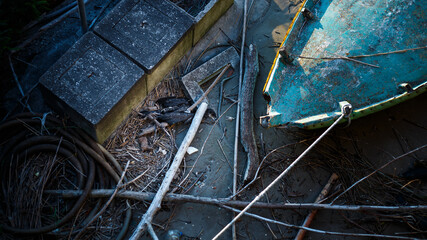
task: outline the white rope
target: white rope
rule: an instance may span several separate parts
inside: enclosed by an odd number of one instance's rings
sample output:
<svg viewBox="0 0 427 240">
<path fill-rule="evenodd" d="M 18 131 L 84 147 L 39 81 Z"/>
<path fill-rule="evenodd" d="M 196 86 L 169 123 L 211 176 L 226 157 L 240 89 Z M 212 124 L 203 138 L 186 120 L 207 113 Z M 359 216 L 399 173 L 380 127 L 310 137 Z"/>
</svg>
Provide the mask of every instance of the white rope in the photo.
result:
<svg viewBox="0 0 427 240">
<path fill-rule="evenodd" d="M 233 223 L 234 223 L 253 206 L 260 198 L 264 196 L 264 194 L 280 180 L 283 176 L 289 172 L 291 168 L 297 164 L 320 140 L 339 123 L 344 117 L 349 115 L 351 112 L 351 104 L 350 106 L 346 106 L 350 108 L 350 112 L 348 112 L 343 108 L 341 109 L 342 113 L 338 119 L 318 138 L 289 166 L 271 183 L 257 196 L 229 223 L 212 239 L 214 240 L 218 239 Z"/>
</svg>

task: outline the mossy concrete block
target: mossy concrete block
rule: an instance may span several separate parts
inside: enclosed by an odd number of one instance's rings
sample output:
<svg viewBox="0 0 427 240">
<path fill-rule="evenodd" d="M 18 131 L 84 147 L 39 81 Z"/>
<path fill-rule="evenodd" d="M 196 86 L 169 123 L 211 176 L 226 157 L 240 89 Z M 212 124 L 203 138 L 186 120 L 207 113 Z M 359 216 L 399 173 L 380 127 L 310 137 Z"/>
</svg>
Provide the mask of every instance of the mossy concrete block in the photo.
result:
<svg viewBox="0 0 427 240">
<path fill-rule="evenodd" d="M 212 0 L 205 6 L 204 10 L 199 13 L 195 18 L 196 23 L 194 27 L 193 46 L 203 37 L 216 22 L 232 5 L 234 2 L 234 0 Z"/>
<path fill-rule="evenodd" d="M 69 115 L 76 124 L 84 129 L 99 142 L 103 142 L 126 117 L 130 113 L 132 106 L 140 102 L 147 94 L 144 70 L 139 67 L 101 39 L 89 31 L 53 65 L 40 79 L 41 84 L 48 102 L 53 108 L 63 114 Z"/>
<path fill-rule="evenodd" d="M 147 88 L 149 92 L 158 84 L 164 77 L 179 61 L 188 51 L 191 47 L 195 45 L 213 25 L 227 10 L 234 2 L 234 0 L 211 0 L 205 7 L 193 20 L 194 24 L 193 28 L 190 28 L 177 44 L 147 76 Z"/>
<path fill-rule="evenodd" d="M 147 76 L 147 88 L 148 92 L 154 89 L 171 70 L 180 60 L 192 47 L 193 34 L 193 29 L 191 29 L 178 43 L 162 60 L 153 70 Z"/>
<path fill-rule="evenodd" d="M 182 9 L 168 1 L 152 0 L 123 0 L 95 27 L 94 31 L 100 36 L 130 58 L 147 72 L 152 72 L 155 67 L 169 54 L 190 30 L 194 23 L 194 19 Z"/>
</svg>

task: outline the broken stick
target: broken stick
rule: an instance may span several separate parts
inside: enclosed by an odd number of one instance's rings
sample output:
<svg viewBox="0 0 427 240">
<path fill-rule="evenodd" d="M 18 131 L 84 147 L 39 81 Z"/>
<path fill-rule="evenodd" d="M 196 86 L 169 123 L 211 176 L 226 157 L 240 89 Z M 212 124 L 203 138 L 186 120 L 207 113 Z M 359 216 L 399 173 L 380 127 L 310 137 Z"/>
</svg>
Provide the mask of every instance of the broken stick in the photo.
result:
<svg viewBox="0 0 427 240">
<path fill-rule="evenodd" d="M 318 196 L 315 201 L 315 203 L 318 203 L 327 196 L 328 192 L 329 192 L 332 185 L 335 180 L 338 179 L 338 175 L 334 173 L 333 173 L 327 183 L 322 190 Z M 302 227 L 309 227 L 316 214 L 318 210 L 317 209 L 312 211 L 311 211 L 309 215 L 306 218 L 303 224 L 302 223 Z M 306 231 L 306 229 L 302 228 L 298 231 L 298 232 L 295 238 L 295 240 L 301 240 L 304 238 Z"/>
<path fill-rule="evenodd" d="M 397 212 L 420 211 L 427 211 L 427 205 L 395 206 L 385 206 L 363 205 L 334 205 L 319 203 L 274 203 L 258 202 L 253 205 L 254 208 L 277 209 L 318 209 L 340 211 L 380 211 Z M 220 206 L 220 205 L 224 205 L 232 207 L 243 208 L 250 203 L 246 201 L 232 200 L 228 197 L 224 198 L 215 198 L 189 195 L 168 193 L 163 199 L 163 201 L 178 202 L 184 203 L 188 202 Z M 123 198 L 141 201 L 153 201 L 156 193 L 133 191 L 119 191 L 116 195 L 117 198 Z M 44 193 L 49 194 L 61 195 L 64 198 L 73 198 L 81 196 L 84 192 L 81 190 L 45 190 Z M 111 196 L 115 189 L 96 189 L 89 192 L 89 197 L 98 198 L 107 198 Z"/>
</svg>

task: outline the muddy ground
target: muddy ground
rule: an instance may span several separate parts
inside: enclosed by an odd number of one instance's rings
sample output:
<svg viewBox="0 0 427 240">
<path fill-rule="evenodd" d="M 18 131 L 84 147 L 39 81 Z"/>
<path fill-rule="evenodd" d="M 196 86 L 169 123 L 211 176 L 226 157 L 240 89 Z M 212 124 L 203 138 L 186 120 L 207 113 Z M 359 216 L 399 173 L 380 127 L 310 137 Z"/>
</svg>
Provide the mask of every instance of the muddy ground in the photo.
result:
<svg viewBox="0 0 427 240">
<path fill-rule="evenodd" d="M 427 97 L 424 95 L 395 107 L 353 122 L 348 127 L 338 126 L 321 144 L 261 200 L 268 202 L 313 202 L 334 171 L 344 176 L 338 181 L 342 188 L 347 187 L 358 180 L 357 175 L 351 176 L 351 169 L 365 166 L 368 173 L 391 159 L 426 143 L 427 139 L 427 115 L 424 110 Z M 254 95 L 254 117 L 256 137 L 261 157 L 281 146 L 289 145 L 270 157 L 262 167 L 261 178 L 254 186 L 240 195 L 239 199 L 249 201 L 264 188 L 324 130 L 308 131 L 293 129 L 264 129 L 258 123 L 258 118 L 266 113 L 266 103 L 262 96 L 262 90 L 280 43 L 283 39 L 296 11 L 300 5 L 300 1 L 267 1 L 254 1 L 249 14 L 248 30 L 246 38 L 247 44 L 255 44 L 259 50 L 260 71 Z M 216 125 L 209 136 L 212 124 L 203 124 L 192 145 L 200 150 L 206 141 L 204 150 L 193 171 L 193 178 L 197 180 L 195 186 L 188 194 L 199 196 L 226 197 L 231 195 L 232 183 L 232 165 L 235 122 L 225 119 L 236 116 L 236 107 L 232 107 L 221 120 L 223 129 Z M 218 207 L 187 203 L 172 206 L 166 211 L 161 212 L 156 219 L 159 223 L 167 221 L 167 228 L 180 230 L 185 236 L 203 239 L 210 239 L 224 227 L 232 218 L 232 213 Z M 407 224 L 396 221 L 389 222 L 373 220 L 375 216 L 368 214 L 350 214 L 345 212 L 319 211 L 311 227 L 324 230 L 360 233 L 366 232 L 363 228 L 377 233 L 412 232 Z M 213 41 L 218 45 L 233 43 L 239 46 L 241 25 L 236 19 L 241 16 L 243 1 L 236 1 L 234 5 L 197 46 L 197 51 L 201 52 Z M 237 223 L 237 234 L 239 239 L 286 239 L 295 237 L 296 230 L 274 225 L 245 217 Z M 382 187 L 366 185 L 364 192 L 356 191 L 341 198 L 341 204 L 398 204 L 399 193 L 389 196 L 379 195 L 376 189 Z M 254 210 L 253 212 L 271 218 L 297 225 L 301 224 L 308 211 L 282 210 Z M 426 158 L 427 151 L 422 151 L 414 155 L 388 167 L 384 172 L 398 177 L 415 163 L 415 159 L 422 160 Z M 225 84 L 225 95 L 236 98 L 238 80 L 237 76 Z M 210 106 L 213 110 L 218 108 L 219 85 L 209 96 Z M 326 236 L 308 232 L 307 239 L 351 239 L 351 237 Z M 242 174 L 246 155 L 239 146 L 239 173 Z M 187 168 L 193 165 L 199 155 L 197 153 L 185 159 Z M 220 48 L 208 52 L 206 59 L 224 49 Z M 231 239 L 231 231 L 227 231 L 221 239 Z M 222 106 L 223 112 L 232 102 L 225 101 Z M 425 183 L 419 183 L 418 187 L 425 190 Z M 184 135 L 183 132 L 178 135 L 177 144 Z M 370 196 L 378 201 L 372 201 Z M 297 143 L 305 140 L 309 142 Z"/>
<path fill-rule="evenodd" d="M 359 179 L 393 158 L 427 143 L 427 113 L 426 109 L 427 95 L 423 94 L 415 99 L 367 117 L 352 122 L 350 126 L 338 126 L 305 158 L 264 197 L 261 201 L 274 203 L 293 202 L 313 202 L 333 172 L 337 173 L 340 177 L 332 192 L 338 192 L 348 187 Z M 260 72 L 254 93 L 254 118 L 256 138 L 261 159 L 274 149 L 261 167 L 260 178 L 253 185 L 238 196 L 239 200 L 250 201 L 276 177 L 325 130 L 308 131 L 295 129 L 262 128 L 258 123 L 258 118 L 266 113 L 266 103 L 262 96 L 262 89 L 278 48 L 300 4 L 299 0 L 254 0 L 250 9 L 246 42 L 255 44 L 259 50 Z M 194 165 L 187 188 L 176 191 L 193 195 L 217 198 L 230 196 L 232 192 L 232 169 L 236 108 L 230 101 L 224 100 L 221 107 L 222 111 L 229 109 L 220 120 L 221 126 L 206 122 L 202 124 L 191 146 L 196 147 L 200 151 L 186 158 L 178 179 L 182 179 Z M 392 205 L 412 205 L 416 202 L 426 204 L 418 196 L 426 196 L 426 182 L 403 179 L 399 177 L 417 161 L 426 160 L 427 151 L 425 150 L 400 160 L 383 170 L 384 181 L 372 181 L 340 198 L 337 203 L 341 204 Z M 190 203 L 180 204 L 166 203 L 154 220 L 154 229 L 162 238 L 168 230 L 179 230 L 185 239 L 212 239 L 232 218 L 232 212 L 216 206 Z M 341 232 L 390 234 L 420 230 L 415 223 L 427 217 L 425 212 L 399 214 L 383 212 L 375 214 L 367 213 L 354 213 L 322 210 L 318 212 L 311 226 L 317 229 Z M 189 61 L 209 47 L 209 51 L 195 64 L 193 68 L 214 56 L 229 46 L 240 48 L 243 0 L 236 0 L 234 5 L 229 10 L 197 45 L 190 58 L 190 53 L 181 61 L 180 66 L 187 66 Z M 244 216 L 237 224 L 237 239 L 292 239 L 298 230 L 267 223 Z M 257 209 L 250 212 L 281 221 L 297 225 L 301 224 L 308 212 L 307 210 L 264 210 Z M 232 99 L 237 99 L 238 69 L 234 69 L 235 77 L 225 83 L 224 95 Z M 139 211 L 133 217 L 129 234 L 138 223 L 148 204 L 132 203 Z M 209 107 L 216 111 L 218 107 L 219 97 L 219 83 L 209 95 Z M 361 237 L 344 237 L 307 233 L 306 239 L 358 239 Z M 176 129 L 176 145 L 179 146 L 189 125 L 179 125 Z M 239 150 L 239 174 L 243 172 L 246 156 L 240 145 Z M 46 111 L 37 91 L 34 92 L 35 110 Z M 36 53 L 36 60 L 50 57 L 49 52 Z M 231 231 L 227 231 L 220 239 L 231 239 Z M 41 74 L 42 70 L 38 67 L 33 75 Z M 179 186 L 179 181 L 172 183 L 172 188 Z M 407 200 L 408 195 L 416 199 Z M 397 178 L 387 178 L 386 174 Z M 49 63 L 56 61 L 52 57 Z M 243 186 L 243 182 L 239 182 L 239 187 Z M 412 235 L 419 237 L 427 237 L 422 235 Z M 79 35 L 72 35 L 74 40 Z M 31 70 L 25 74 L 31 74 Z"/>
<path fill-rule="evenodd" d="M 425 95 L 398 106 L 354 122 L 348 127 L 340 126 L 331 133 L 320 147 L 302 162 L 274 188 L 270 191 L 264 201 L 279 202 L 313 202 L 318 194 L 329 178 L 331 171 L 320 161 L 328 161 L 328 156 L 331 163 L 336 163 L 336 159 L 348 155 L 357 155 L 370 161 L 375 167 L 391 159 L 384 151 L 397 156 L 426 143 L 426 129 L 427 117 L 424 111 L 420 111 L 427 99 Z M 254 121 L 266 113 L 266 104 L 262 97 L 262 90 L 277 50 L 298 7 L 298 1 L 255 1 L 250 14 L 247 37 L 247 44 L 253 43 L 259 48 L 260 72 L 255 91 L 254 102 Z M 194 170 L 198 175 L 205 174 L 190 193 L 200 196 L 225 197 L 231 195 L 232 181 L 231 165 L 235 123 L 222 119 L 223 125 L 227 130 L 221 143 L 226 156 L 221 151 L 218 141 L 224 134 L 224 130 L 216 126 L 206 143 L 207 147 Z M 162 222 L 162 217 L 168 218 L 170 229 L 177 229 L 183 232 L 186 236 L 210 239 L 225 225 L 229 222 L 232 216 L 229 212 L 220 208 L 196 204 L 183 204 L 171 208 L 170 212 L 163 212 L 157 219 Z M 406 224 L 386 223 L 376 224 L 371 215 L 339 213 L 321 210 L 311 226 L 324 230 L 350 232 L 365 232 L 344 218 L 353 218 L 358 224 L 365 225 L 375 232 L 389 233 L 411 231 Z M 324 130 L 312 131 L 305 131 L 293 129 L 265 129 L 256 123 L 256 136 L 261 156 L 278 147 L 318 136 Z M 262 178 L 247 192 L 240 196 L 242 200 L 250 200 L 278 175 L 285 166 L 307 147 L 305 143 L 288 146 L 270 160 L 277 164 L 267 164 L 261 174 Z M 292 238 L 297 231 L 247 218 L 243 218 L 237 225 L 238 236 L 242 239 L 281 239 Z M 237 1 L 231 9 L 198 45 L 202 51 L 216 35 L 219 28 L 226 33 L 219 34 L 215 41 L 219 45 L 229 43 L 229 38 L 237 43 L 239 31 L 235 24 L 230 24 L 242 11 L 242 1 Z M 255 210 L 254 212 L 272 218 L 298 225 L 303 221 L 307 211 Z M 387 173 L 397 175 L 401 174 L 418 159 L 425 159 L 426 151 L 418 153 L 416 157 L 408 158 L 386 169 Z M 212 126 L 204 124 L 192 145 L 197 148 L 201 148 Z M 237 93 L 236 86 L 238 81 L 237 77 L 227 82 L 225 93 L 234 97 Z M 217 87 L 209 96 L 210 107 L 217 109 L 219 92 Z M 341 238 L 308 233 L 307 239 L 336 239 Z M 241 174 L 246 155 L 240 147 L 239 158 L 239 168 Z M 186 158 L 186 165 L 191 166 L 198 155 Z M 354 180 L 346 176 L 341 182 L 345 186 Z M 375 195 L 375 185 L 370 189 L 366 189 L 366 194 Z M 324 151 L 330 150 L 330 143 L 335 155 L 326 155 Z M 225 116 L 235 116 L 235 106 Z M 225 234 L 223 239 L 231 239 L 231 230 Z M 381 201 L 385 204 L 392 202 L 384 197 Z M 226 103 L 221 108 L 225 110 L 231 103 Z M 341 161 L 344 165 L 337 168 L 346 168 L 347 162 Z M 358 161 L 356 157 L 348 161 Z M 348 168 L 356 166 L 352 164 Z M 173 218 L 169 218 L 171 213 Z"/>
</svg>

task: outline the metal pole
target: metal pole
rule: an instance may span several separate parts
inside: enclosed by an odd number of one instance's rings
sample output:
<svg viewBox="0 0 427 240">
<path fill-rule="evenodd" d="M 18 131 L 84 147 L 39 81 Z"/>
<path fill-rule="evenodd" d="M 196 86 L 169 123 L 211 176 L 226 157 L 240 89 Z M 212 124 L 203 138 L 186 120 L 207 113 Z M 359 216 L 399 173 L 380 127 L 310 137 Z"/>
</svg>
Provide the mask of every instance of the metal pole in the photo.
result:
<svg viewBox="0 0 427 240">
<path fill-rule="evenodd" d="M 85 4 L 84 0 L 77 0 L 78 2 L 79 11 L 82 27 L 83 34 L 84 33 L 86 33 L 88 28 L 87 21 L 86 17 Z"/>
</svg>

